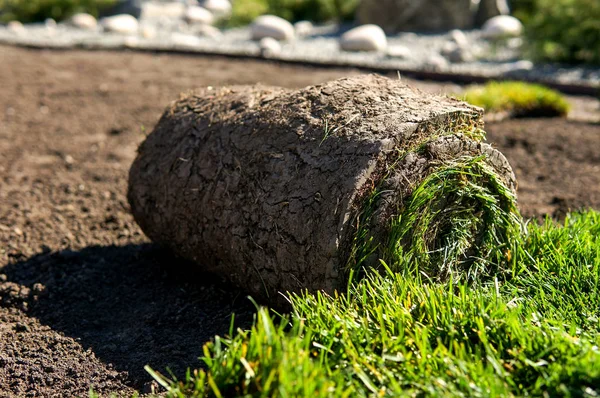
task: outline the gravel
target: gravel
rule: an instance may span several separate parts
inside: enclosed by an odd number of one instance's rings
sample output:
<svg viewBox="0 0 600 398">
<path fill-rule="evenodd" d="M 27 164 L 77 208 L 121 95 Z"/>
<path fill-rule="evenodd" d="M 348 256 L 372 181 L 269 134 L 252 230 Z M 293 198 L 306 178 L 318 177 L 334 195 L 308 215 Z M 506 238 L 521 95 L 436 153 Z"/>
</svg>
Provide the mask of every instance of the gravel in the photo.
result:
<svg viewBox="0 0 600 398">
<path fill-rule="evenodd" d="M 452 33 L 428 34 L 403 33 L 387 37 L 389 47 L 402 46 L 408 49 L 409 56 L 398 58 L 382 53 L 356 52 L 345 52 L 339 49 L 339 36 L 353 26 L 324 25 L 314 27 L 311 33 L 290 42 L 282 42 L 281 51 L 268 57 L 276 60 L 334 66 L 346 66 L 385 70 L 395 70 L 411 74 L 437 74 L 464 81 L 494 78 L 499 79 L 518 79 L 544 82 L 560 86 L 574 87 L 583 93 L 589 94 L 600 88 L 600 68 L 596 67 L 549 65 L 537 65 L 519 58 L 520 39 L 512 39 L 500 44 L 493 44 L 482 38 L 481 30 L 464 31 L 474 57 L 473 62 L 453 63 L 431 63 L 431 59 L 437 57 L 452 38 Z M 73 49 L 77 48 L 92 49 L 130 49 L 150 51 L 168 51 L 255 57 L 262 57 L 259 42 L 250 40 L 250 27 L 223 30 L 223 35 L 216 37 L 203 37 L 193 33 L 198 31 L 197 26 L 189 25 L 180 19 L 164 17 L 159 19 L 140 20 L 139 34 L 128 36 L 96 30 L 83 30 L 61 23 L 55 27 L 44 24 L 25 24 L 23 30 L 14 31 L 5 26 L 0 26 L 0 43 L 38 48 Z M 143 32 L 149 29 L 156 33 L 145 38 Z"/>
</svg>

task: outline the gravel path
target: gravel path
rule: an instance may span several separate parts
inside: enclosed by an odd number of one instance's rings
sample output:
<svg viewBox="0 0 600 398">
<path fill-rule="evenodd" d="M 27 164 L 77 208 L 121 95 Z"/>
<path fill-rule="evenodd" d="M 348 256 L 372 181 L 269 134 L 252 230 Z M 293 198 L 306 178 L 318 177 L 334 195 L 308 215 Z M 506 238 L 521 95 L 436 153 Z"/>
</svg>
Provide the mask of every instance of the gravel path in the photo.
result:
<svg viewBox="0 0 600 398">
<path fill-rule="evenodd" d="M 326 25 L 315 27 L 308 35 L 283 44 L 280 53 L 269 55 L 271 59 L 288 62 L 334 66 L 348 66 L 387 71 L 397 71 L 419 77 L 464 81 L 479 81 L 489 79 L 515 79 L 544 82 L 578 94 L 592 94 L 600 89 L 600 67 L 571 67 L 556 65 L 535 65 L 518 57 L 519 39 L 513 39 L 502 45 L 492 45 L 481 37 L 481 32 L 476 30 L 465 33 L 476 60 L 462 63 L 452 63 L 439 55 L 443 48 L 450 40 L 450 33 L 428 34 L 404 33 L 388 37 L 388 44 L 391 49 L 403 47 L 402 56 L 391 56 L 383 53 L 345 52 L 339 49 L 339 36 L 351 26 Z M 159 18 L 142 18 L 138 35 L 125 35 L 103 32 L 101 28 L 90 31 L 81 30 L 65 24 L 29 24 L 18 30 L 0 25 L 0 43 L 37 48 L 82 49 L 128 49 L 226 55 L 248 57 L 261 57 L 259 43 L 250 39 L 249 27 L 218 31 L 210 37 L 198 35 L 198 26 L 189 25 L 179 18 L 163 16 Z"/>
</svg>

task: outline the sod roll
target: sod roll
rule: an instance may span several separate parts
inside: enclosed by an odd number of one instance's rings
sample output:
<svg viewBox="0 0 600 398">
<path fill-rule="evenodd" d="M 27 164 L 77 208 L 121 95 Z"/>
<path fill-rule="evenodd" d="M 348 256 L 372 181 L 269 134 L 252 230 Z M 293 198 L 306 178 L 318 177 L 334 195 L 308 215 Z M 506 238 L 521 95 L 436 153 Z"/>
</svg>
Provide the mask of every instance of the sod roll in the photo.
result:
<svg viewBox="0 0 600 398">
<path fill-rule="evenodd" d="M 380 265 L 382 259 L 391 268 L 417 263 L 430 278 L 447 278 L 454 273 L 463 279 L 496 269 L 509 255 L 508 242 L 518 223 L 515 201 L 515 176 L 503 155 L 483 141 L 482 110 L 452 98 L 428 95 L 406 86 L 399 80 L 370 75 L 342 79 L 298 90 L 261 86 L 208 87 L 183 96 L 166 110 L 153 132 L 146 138 L 130 171 L 128 197 L 134 217 L 148 237 L 196 263 L 199 269 L 221 274 L 257 298 L 281 301 L 280 292 L 305 290 L 345 290 L 349 274 Z"/>
</svg>

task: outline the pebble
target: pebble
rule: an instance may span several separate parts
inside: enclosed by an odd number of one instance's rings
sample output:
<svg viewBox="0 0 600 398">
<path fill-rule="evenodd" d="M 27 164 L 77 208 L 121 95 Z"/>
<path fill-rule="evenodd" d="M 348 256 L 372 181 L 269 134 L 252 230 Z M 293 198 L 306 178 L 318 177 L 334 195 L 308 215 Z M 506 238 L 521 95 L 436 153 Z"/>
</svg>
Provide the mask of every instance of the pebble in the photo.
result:
<svg viewBox="0 0 600 398">
<path fill-rule="evenodd" d="M 277 55 L 281 52 L 282 47 L 279 41 L 273 38 L 269 37 L 264 37 L 266 38 L 261 39 L 259 43 L 260 50 L 262 57 L 269 57 Z"/>
<path fill-rule="evenodd" d="M 312 22 L 308 21 L 298 21 L 294 25 L 293 24 L 296 35 L 300 37 L 310 35 L 314 29 L 314 26 Z"/>
<path fill-rule="evenodd" d="M 177 46 L 186 47 L 197 47 L 201 43 L 201 39 L 194 35 L 176 32 L 171 34 L 171 38 L 172 42 Z"/>
<path fill-rule="evenodd" d="M 257 18 L 251 25 L 250 30 L 252 40 L 260 40 L 267 37 L 282 41 L 285 40 L 292 40 L 295 36 L 294 28 L 292 24 L 284 19 L 273 15 L 264 15 Z"/>
<path fill-rule="evenodd" d="M 465 47 L 465 48 L 469 46 L 469 42 L 464 32 L 458 29 L 455 29 L 449 32 L 449 36 L 450 40 L 460 47 Z"/>
<path fill-rule="evenodd" d="M 143 38 L 147 39 L 151 39 L 156 37 L 157 35 L 157 30 L 154 26 L 148 25 L 146 25 L 141 28 L 141 34 Z"/>
<path fill-rule="evenodd" d="M 493 40 L 521 36 L 523 29 L 523 25 L 517 18 L 507 15 L 501 15 L 492 18 L 485 22 L 482 28 L 482 37 Z"/>
<path fill-rule="evenodd" d="M 163 18 L 176 19 L 180 19 L 184 17 L 186 10 L 186 6 L 184 3 L 178 2 L 158 3 L 156 2 L 145 2 L 142 4 L 141 19 L 146 20 L 155 20 Z"/>
<path fill-rule="evenodd" d="M 25 28 L 21 22 L 17 21 L 10 21 L 7 25 L 8 30 L 12 32 L 12 33 L 19 34 L 19 35 L 24 34 L 27 32 Z"/>
<path fill-rule="evenodd" d="M 366 24 L 350 30 L 342 35 L 340 39 L 340 48 L 345 51 L 355 51 L 378 52 L 386 50 L 387 46 L 387 38 L 384 31 L 379 26 L 371 24 Z"/>
<path fill-rule="evenodd" d="M 51 18 L 47 18 L 44 23 L 46 28 L 49 29 L 53 30 L 54 29 L 57 27 L 57 24 L 55 20 Z"/>
<path fill-rule="evenodd" d="M 79 13 L 72 16 L 69 21 L 69 24 L 83 30 L 95 30 L 98 24 L 96 18 L 90 14 L 84 13 Z"/>
<path fill-rule="evenodd" d="M 407 47 L 402 45 L 390 45 L 387 50 L 386 55 L 391 58 L 405 59 L 409 59 L 412 58 L 411 50 Z"/>
<path fill-rule="evenodd" d="M 442 55 L 435 53 L 433 53 L 426 59 L 423 65 L 425 69 L 436 71 L 438 71 L 443 70 L 448 68 L 448 61 Z"/>
<path fill-rule="evenodd" d="M 454 63 L 472 62 L 474 60 L 474 56 L 467 46 L 460 46 L 452 41 L 448 41 L 443 47 L 441 51 L 441 55 L 442 55 L 451 62 Z"/>
<path fill-rule="evenodd" d="M 214 17 L 212 13 L 208 10 L 202 7 L 198 6 L 189 6 L 185 13 L 184 19 L 190 24 L 199 24 L 212 25 L 214 22 Z"/>
<path fill-rule="evenodd" d="M 229 17 L 231 14 L 232 6 L 229 0 L 205 0 L 201 2 L 201 6 L 210 11 L 216 18 L 220 19 Z"/>
<path fill-rule="evenodd" d="M 126 35 L 137 34 L 139 27 L 138 20 L 134 16 L 126 14 L 120 14 L 114 16 L 103 18 L 100 23 L 103 27 L 105 31 L 110 32 L 122 34 Z"/>
<path fill-rule="evenodd" d="M 198 26 L 193 26 L 190 28 L 190 32 L 196 35 L 204 37 L 213 38 L 215 39 L 223 36 L 222 32 L 217 28 L 213 26 L 209 25 L 196 25 Z"/>
</svg>

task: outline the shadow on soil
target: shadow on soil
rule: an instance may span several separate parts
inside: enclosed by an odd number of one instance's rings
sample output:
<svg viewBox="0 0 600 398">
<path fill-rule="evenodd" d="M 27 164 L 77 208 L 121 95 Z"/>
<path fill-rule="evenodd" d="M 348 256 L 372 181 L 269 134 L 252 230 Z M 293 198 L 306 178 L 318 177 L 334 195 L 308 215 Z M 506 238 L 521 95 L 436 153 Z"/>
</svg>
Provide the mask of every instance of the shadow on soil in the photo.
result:
<svg viewBox="0 0 600 398">
<path fill-rule="evenodd" d="M 231 314 L 235 312 L 235 327 L 249 327 L 255 309 L 242 292 L 234 290 L 215 277 L 194 271 L 191 265 L 176 259 L 168 252 L 150 244 L 120 246 L 93 246 L 82 250 L 40 254 L 21 262 L 6 266 L 2 271 L 6 274 L 8 281 L 29 287 L 32 292 L 28 300 L 28 313 L 53 329 L 78 340 L 85 349 L 89 348 L 104 362 L 113 364 L 115 370 L 128 372 L 131 386 L 139 388 L 152 378 L 142 368 L 147 364 L 162 372 L 168 367 L 179 377 L 183 376 L 186 367 L 201 367 L 202 346 L 216 334 L 225 335 L 230 329 Z"/>
</svg>

